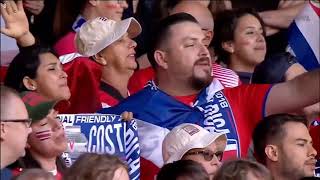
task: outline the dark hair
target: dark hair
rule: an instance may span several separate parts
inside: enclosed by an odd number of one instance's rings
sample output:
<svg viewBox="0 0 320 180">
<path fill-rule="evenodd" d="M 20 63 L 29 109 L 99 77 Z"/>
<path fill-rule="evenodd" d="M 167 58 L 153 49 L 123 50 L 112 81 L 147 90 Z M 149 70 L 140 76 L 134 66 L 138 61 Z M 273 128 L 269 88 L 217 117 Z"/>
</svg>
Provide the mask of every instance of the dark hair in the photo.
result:
<svg viewBox="0 0 320 180">
<path fill-rule="evenodd" d="M 169 16 L 161 20 L 158 24 L 154 30 L 153 36 L 150 45 L 149 49 L 147 53 L 148 58 L 153 68 L 156 68 L 157 64 L 154 58 L 154 53 L 158 48 L 162 47 L 164 42 L 167 40 L 170 33 L 169 30 L 171 26 L 184 22 L 188 22 L 197 23 L 198 25 L 198 21 L 191 15 L 186 13 L 178 13 Z"/>
<path fill-rule="evenodd" d="M 10 166 L 10 168 L 14 168 L 16 167 L 24 169 L 36 168 L 40 168 L 41 170 L 41 164 L 40 166 L 39 162 L 34 159 L 29 151 L 29 150 L 26 149 L 26 155 L 23 157 L 18 159 L 15 163 Z M 57 171 L 63 175 L 65 174 L 67 168 L 63 159 L 59 156 L 56 159 L 56 161 Z"/>
<path fill-rule="evenodd" d="M 80 15 L 84 9 L 88 0 L 58 0 L 55 12 L 54 22 L 53 29 L 54 34 L 57 40 L 59 39 L 67 33 L 72 30 L 72 26 L 78 15 Z"/>
<path fill-rule="evenodd" d="M 249 172 L 253 173 L 259 179 L 271 180 L 273 179 L 271 174 L 269 170 L 261 164 L 257 162 L 252 161 L 243 159 L 236 159 L 238 160 L 233 160 L 225 162 L 223 164 L 217 172 L 214 177 L 213 180 L 248 180 L 247 176 Z"/>
<path fill-rule="evenodd" d="M 152 32 L 154 26 L 159 23 L 160 20 L 168 16 L 169 16 L 169 11 L 178 4 L 178 3 L 183 0 L 141 0 L 138 2 L 136 14 L 134 15 L 141 25 L 142 27 L 142 31 L 140 35 L 135 39 L 138 45 L 136 49 L 137 57 L 138 57 L 146 53 L 151 42 L 151 39 L 153 35 Z"/>
<path fill-rule="evenodd" d="M 277 141 L 281 141 L 284 136 L 286 135 L 286 130 L 282 128 L 286 123 L 291 122 L 301 123 L 305 125 L 307 128 L 307 121 L 305 117 L 304 116 L 300 116 L 287 114 L 274 114 L 276 115 L 271 115 L 261 120 L 254 129 L 252 137 L 253 141 L 255 156 L 259 162 L 263 163 L 261 164 L 266 164 L 266 159 L 265 148 L 267 144 Z"/>
<path fill-rule="evenodd" d="M 192 180 L 209 180 L 209 176 L 205 169 L 197 162 L 190 160 L 181 160 L 170 163 L 169 163 L 163 166 L 157 176 L 157 180 L 175 180 L 179 178 L 182 178 Z"/>
<path fill-rule="evenodd" d="M 27 76 L 32 79 L 36 78 L 37 76 L 37 70 L 40 64 L 40 59 L 39 55 L 43 54 L 44 53 L 51 53 L 58 57 L 54 50 L 48 46 L 42 44 L 38 44 L 29 47 L 23 48 L 20 49 L 20 51 L 14 58 L 10 64 L 8 68 L 8 69 L 4 82 L 5 85 L 14 89 L 18 91 L 18 92 L 27 91 L 28 89 L 24 86 L 23 82 L 23 78 Z"/>
<path fill-rule="evenodd" d="M 163 0 L 159 1 L 155 1 L 153 5 L 153 20 L 154 22 L 158 22 L 168 16 L 169 16 L 170 12 L 176 5 L 182 1 L 183 0 Z"/>
<path fill-rule="evenodd" d="M 297 62 L 296 58 L 286 51 L 285 53 L 281 53 L 273 55 L 272 55 L 256 66 L 251 80 L 252 83 L 265 84 L 273 84 L 283 82 L 285 81 L 285 74 L 290 67 Z"/>
<path fill-rule="evenodd" d="M 213 17 L 214 20 L 216 16 L 219 12 L 226 10 L 227 8 L 224 2 L 225 1 L 220 1 L 214 0 L 216 1 L 210 1 L 209 6 L 208 4 L 208 9 L 209 9 Z"/>
<path fill-rule="evenodd" d="M 86 153 L 80 156 L 76 161 L 68 170 L 65 176 L 64 175 L 64 180 L 99 180 L 112 179 L 116 170 L 121 167 L 125 168 L 128 173 L 128 171 L 127 166 L 117 157 L 113 155 L 106 154 Z"/>
<path fill-rule="evenodd" d="M 222 62 L 229 66 L 230 62 L 230 53 L 223 49 L 222 44 L 223 43 L 225 42 L 234 40 L 235 30 L 238 25 L 239 19 L 244 16 L 247 15 L 251 15 L 257 18 L 261 25 L 263 29 L 263 34 L 265 37 L 265 30 L 263 21 L 259 15 L 256 11 L 250 8 L 240 8 L 242 9 L 229 10 L 225 10 L 220 12 L 216 14 L 214 30 L 214 37 L 211 46 L 213 45 L 216 53 L 218 56 L 218 61 Z"/>
</svg>

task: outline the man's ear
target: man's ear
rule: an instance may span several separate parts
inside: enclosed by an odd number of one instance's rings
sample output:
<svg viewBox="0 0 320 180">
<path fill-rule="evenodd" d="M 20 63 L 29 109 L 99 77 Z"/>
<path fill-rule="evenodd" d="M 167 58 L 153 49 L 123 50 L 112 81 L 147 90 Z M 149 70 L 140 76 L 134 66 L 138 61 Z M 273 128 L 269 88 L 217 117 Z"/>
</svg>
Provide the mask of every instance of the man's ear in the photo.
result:
<svg viewBox="0 0 320 180">
<path fill-rule="evenodd" d="M 97 6 L 99 4 L 99 0 L 90 0 L 88 1 L 90 5 L 95 6 Z"/>
<path fill-rule="evenodd" d="M 207 31 L 206 30 L 205 36 L 208 37 L 209 41 L 209 43 L 212 41 L 214 33 L 213 35 L 213 31 L 209 31 L 211 30 Z"/>
<path fill-rule="evenodd" d="M 92 56 L 95 61 L 100 64 L 100 65 L 105 66 L 107 65 L 107 61 L 106 58 L 105 58 L 99 53 L 97 54 L 93 56 Z"/>
<path fill-rule="evenodd" d="M 0 128 L 0 140 L 3 141 L 5 140 L 6 133 L 6 129 L 4 128 L 6 128 L 4 123 L 2 122 L 1 121 Z"/>
<path fill-rule="evenodd" d="M 234 52 L 234 45 L 232 41 L 226 41 L 228 42 L 224 42 L 223 41 L 222 46 L 223 49 L 231 54 Z"/>
<path fill-rule="evenodd" d="M 270 144 L 266 146 L 265 149 L 265 153 L 267 157 L 270 161 L 278 161 L 279 157 L 279 149 L 276 145 L 272 145 Z"/>
<path fill-rule="evenodd" d="M 168 67 L 166 56 L 166 53 L 165 52 L 160 50 L 156 50 L 154 53 L 154 58 L 155 60 L 158 65 L 159 66 L 165 69 L 169 68 Z"/>
<path fill-rule="evenodd" d="M 26 88 L 31 91 L 35 91 L 37 89 L 37 85 L 36 81 L 32 79 L 27 76 L 26 75 L 23 79 L 23 83 Z"/>
</svg>

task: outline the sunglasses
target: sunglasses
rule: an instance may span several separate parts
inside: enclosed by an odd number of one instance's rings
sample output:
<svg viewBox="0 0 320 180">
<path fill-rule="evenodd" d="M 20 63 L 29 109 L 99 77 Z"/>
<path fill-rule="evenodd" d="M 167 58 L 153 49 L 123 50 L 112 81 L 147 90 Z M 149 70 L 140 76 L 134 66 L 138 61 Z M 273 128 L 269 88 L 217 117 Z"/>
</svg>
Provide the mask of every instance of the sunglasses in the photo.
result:
<svg viewBox="0 0 320 180">
<path fill-rule="evenodd" d="M 31 126 L 32 120 L 31 118 L 27 119 L 15 119 L 5 120 L 1 120 L 1 122 L 11 122 L 16 123 L 20 122 L 25 123 L 26 127 L 29 128 Z"/>
<path fill-rule="evenodd" d="M 200 150 L 198 151 L 194 151 L 186 153 L 185 155 L 199 155 L 199 154 L 203 156 L 206 161 L 210 161 L 215 157 L 220 161 L 222 161 L 223 155 L 223 151 L 220 151 L 214 152 L 210 150 Z"/>
</svg>

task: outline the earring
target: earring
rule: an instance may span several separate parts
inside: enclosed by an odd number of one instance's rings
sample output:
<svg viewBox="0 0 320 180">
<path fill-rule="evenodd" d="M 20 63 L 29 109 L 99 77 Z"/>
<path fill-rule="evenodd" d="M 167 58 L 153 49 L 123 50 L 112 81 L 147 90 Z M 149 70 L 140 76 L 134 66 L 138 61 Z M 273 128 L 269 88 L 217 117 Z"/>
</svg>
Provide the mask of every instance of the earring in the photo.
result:
<svg viewBox="0 0 320 180">
<path fill-rule="evenodd" d="M 36 88 L 33 84 L 31 88 L 33 90 L 35 90 Z"/>
</svg>

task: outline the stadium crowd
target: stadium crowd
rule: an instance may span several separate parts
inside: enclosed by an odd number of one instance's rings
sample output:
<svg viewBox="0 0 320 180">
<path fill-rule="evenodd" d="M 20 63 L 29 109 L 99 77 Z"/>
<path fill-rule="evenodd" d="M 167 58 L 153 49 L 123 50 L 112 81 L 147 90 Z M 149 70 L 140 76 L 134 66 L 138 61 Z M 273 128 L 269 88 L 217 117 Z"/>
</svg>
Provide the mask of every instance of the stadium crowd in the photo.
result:
<svg viewBox="0 0 320 180">
<path fill-rule="evenodd" d="M 50 179 L 83 180 L 243 180 L 247 179 L 286 180 L 320 179 L 320 14 L 320 0 L 271 0 L 267 1 L 251 0 L 38 0 L 1 0 L 0 6 L 1 14 L 1 106 L 0 131 L 1 179 L 34 180 Z"/>
</svg>

